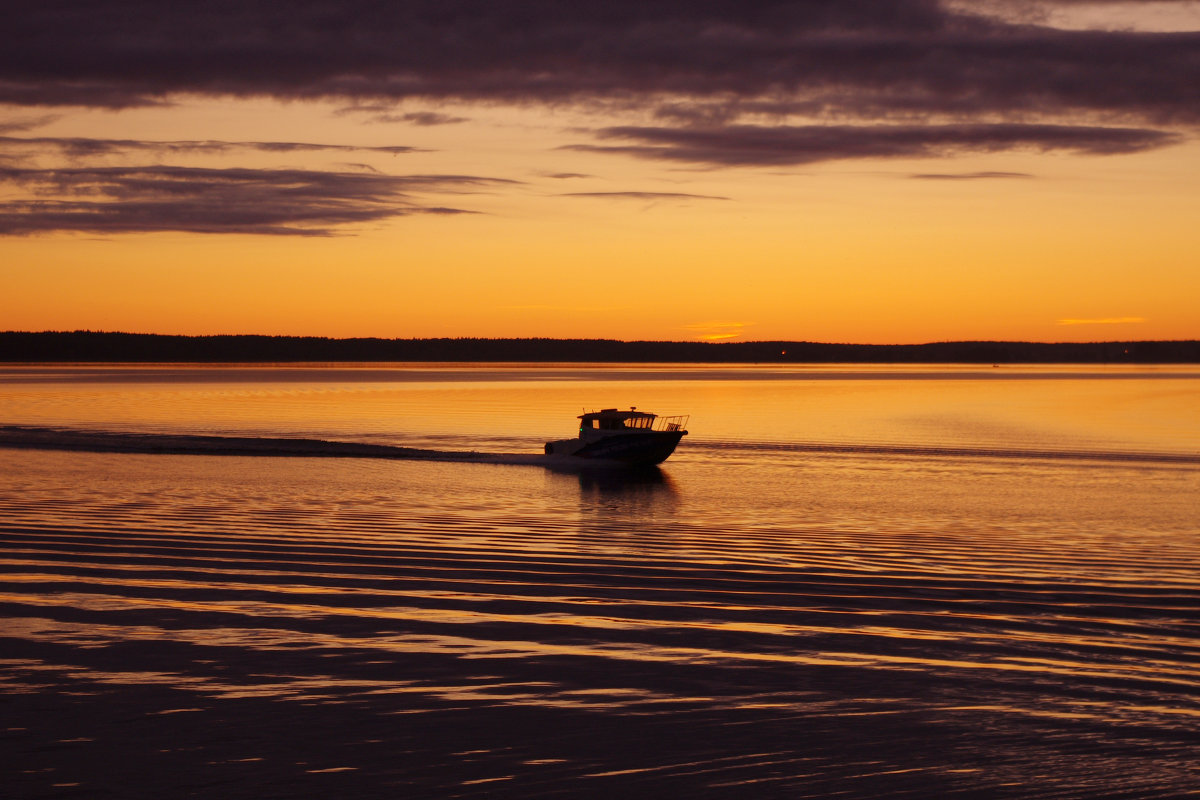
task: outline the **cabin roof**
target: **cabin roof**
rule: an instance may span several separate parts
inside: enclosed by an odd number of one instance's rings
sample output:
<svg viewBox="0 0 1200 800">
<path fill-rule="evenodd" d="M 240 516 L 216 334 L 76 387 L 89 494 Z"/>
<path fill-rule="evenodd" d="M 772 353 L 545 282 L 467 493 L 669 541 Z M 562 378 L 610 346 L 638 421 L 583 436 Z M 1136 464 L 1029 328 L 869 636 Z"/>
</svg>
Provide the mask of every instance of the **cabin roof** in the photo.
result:
<svg viewBox="0 0 1200 800">
<path fill-rule="evenodd" d="M 589 412 L 579 416 L 580 420 L 600 419 L 609 420 L 645 419 L 647 418 L 652 419 L 657 416 L 653 413 L 637 411 L 634 407 L 628 410 L 620 410 L 613 408 L 608 409 L 602 409 L 597 412 Z"/>
</svg>

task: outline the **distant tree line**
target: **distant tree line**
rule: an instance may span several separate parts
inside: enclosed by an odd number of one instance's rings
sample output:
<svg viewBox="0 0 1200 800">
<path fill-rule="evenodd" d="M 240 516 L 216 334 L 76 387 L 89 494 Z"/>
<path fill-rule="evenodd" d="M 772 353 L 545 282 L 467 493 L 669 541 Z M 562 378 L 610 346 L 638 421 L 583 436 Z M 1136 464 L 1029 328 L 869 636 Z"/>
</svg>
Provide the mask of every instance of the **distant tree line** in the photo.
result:
<svg viewBox="0 0 1200 800">
<path fill-rule="evenodd" d="M 763 363 L 1200 363 L 1200 340 L 1057 343 L 980 341 L 895 345 L 841 344 L 806 342 L 727 342 L 623 341 L 604 339 L 500 339 L 466 338 L 407 339 L 302 337 L 243 335 L 184 336 L 83 331 L 65 332 L 0 332 L 0 362 L 406 362 Z"/>
</svg>

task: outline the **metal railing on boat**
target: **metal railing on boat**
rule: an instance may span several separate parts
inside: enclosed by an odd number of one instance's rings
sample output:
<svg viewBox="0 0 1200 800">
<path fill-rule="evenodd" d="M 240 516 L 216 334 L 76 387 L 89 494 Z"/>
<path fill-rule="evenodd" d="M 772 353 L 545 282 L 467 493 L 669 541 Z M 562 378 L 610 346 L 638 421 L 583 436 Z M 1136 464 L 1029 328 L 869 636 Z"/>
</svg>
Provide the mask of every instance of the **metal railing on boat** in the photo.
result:
<svg viewBox="0 0 1200 800">
<path fill-rule="evenodd" d="M 656 417 L 651 428 L 656 431 L 660 431 L 669 432 L 685 430 L 690 415 L 675 415 L 677 416 Z"/>
</svg>

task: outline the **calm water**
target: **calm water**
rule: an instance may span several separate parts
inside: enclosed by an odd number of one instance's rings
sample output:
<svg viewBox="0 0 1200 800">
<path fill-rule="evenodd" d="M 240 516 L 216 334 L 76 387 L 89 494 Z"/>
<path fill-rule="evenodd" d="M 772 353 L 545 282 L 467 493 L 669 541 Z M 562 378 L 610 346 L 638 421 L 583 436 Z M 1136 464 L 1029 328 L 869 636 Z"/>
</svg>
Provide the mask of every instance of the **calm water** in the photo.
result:
<svg viewBox="0 0 1200 800">
<path fill-rule="evenodd" d="M 20 797 L 580 796 L 877 797 L 1180 797 L 1200 786 L 1200 368 L 646 367 L 372 365 L 364 367 L 0 367 L 0 445 L 29 428 L 65 449 L 0 449 L 0 677 L 5 795 Z M 581 410 L 633 405 L 663 414 L 690 413 L 690 434 L 660 470 L 636 474 L 560 471 L 532 465 L 353 458 L 179 455 L 168 444 L 181 434 L 312 438 L 486 454 L 540 453 L 543 441 L 572 435 Z M 146 452 L 104 453 L 69 449 L 78 431 L 117 433 Z"/>
</svg>

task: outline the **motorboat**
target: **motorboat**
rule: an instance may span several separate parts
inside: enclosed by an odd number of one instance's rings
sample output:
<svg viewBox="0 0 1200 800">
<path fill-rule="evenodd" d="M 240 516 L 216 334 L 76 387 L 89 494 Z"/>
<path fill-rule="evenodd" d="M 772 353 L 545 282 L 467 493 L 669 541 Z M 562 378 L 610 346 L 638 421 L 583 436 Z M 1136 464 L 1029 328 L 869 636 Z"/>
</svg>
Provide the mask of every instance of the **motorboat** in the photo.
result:
<svg viewBox="0 0 1200 800">
<path fill-rule="evenodd" d="M 670 456 L 683 436 L 687 435 L 688 416 L 660 416 L 631 407 L 628 411 L 611 408 L 585 413 L 579 416 L 580 424 L 578 438 L 547 442 L 544 449 L 547 455 L 562 456 L 618 462 L 632 466 L 648 466 L 660 463 Z"/>
</svg>

